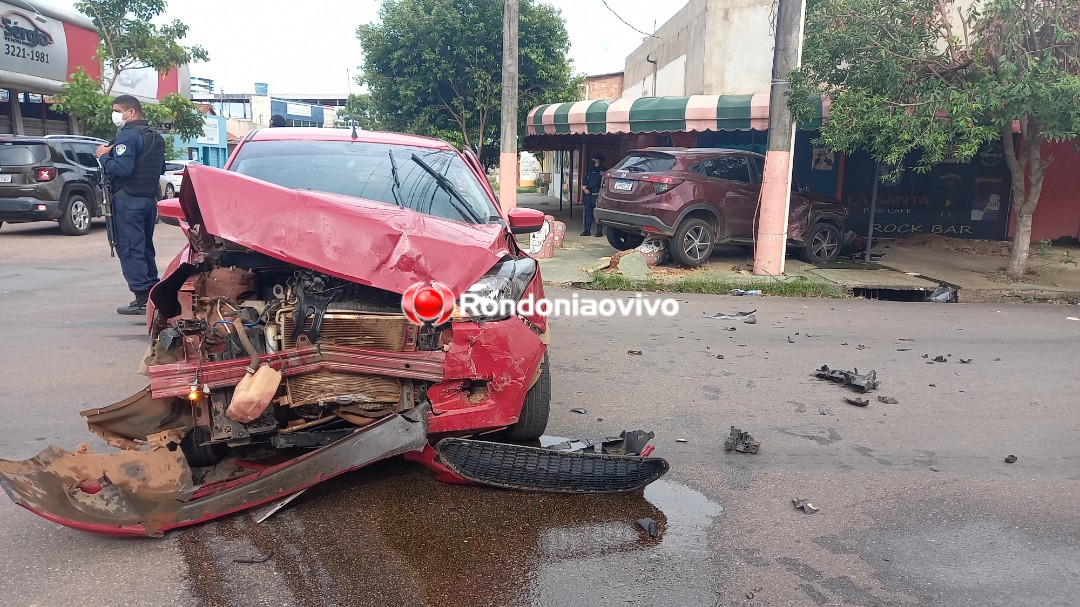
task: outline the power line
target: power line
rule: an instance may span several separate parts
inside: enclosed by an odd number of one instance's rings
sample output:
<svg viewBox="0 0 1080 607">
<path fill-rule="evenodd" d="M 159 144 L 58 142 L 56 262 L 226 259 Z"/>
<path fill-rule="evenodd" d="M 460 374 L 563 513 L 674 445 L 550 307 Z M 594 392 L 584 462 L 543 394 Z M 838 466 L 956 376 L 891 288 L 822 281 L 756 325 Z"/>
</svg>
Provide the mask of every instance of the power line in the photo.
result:
<svg viewBox="0 0 1080 607">
<path fill-rule="evenodd" d="M 653 34 L 649 34 L 640 30 L 629 23 L 619 15 L 611 8 L 605 0 L 601 0 L 605 7 L 621 21 L 626 25 L 637 32 L 654 38 L 663 39 Z"/>
</svg>

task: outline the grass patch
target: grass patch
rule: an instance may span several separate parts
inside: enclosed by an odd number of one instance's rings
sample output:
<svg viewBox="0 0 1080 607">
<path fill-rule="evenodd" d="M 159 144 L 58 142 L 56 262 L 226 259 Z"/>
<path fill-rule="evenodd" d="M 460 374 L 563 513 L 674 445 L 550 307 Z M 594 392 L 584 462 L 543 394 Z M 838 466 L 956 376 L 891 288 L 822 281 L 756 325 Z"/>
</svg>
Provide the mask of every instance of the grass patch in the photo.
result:
<svg viewBox="0 0 1080 607">
<path fill-rule="evenodd" d="M 641 291 L 675 293 L 728 294 L 732 289 L 753 290 L 761 290 L 763 295 L 791 297 L 807 297 L 842 298 L 847 296 L 840 287 L 832 283 L 811 280 L 803 276 L 784 281 L 761 279 L 728 280 L 719 278 L 703 277 L 688 277 L 671 280 L 659 280 L 652 278 L 643 281 L 630 279 L 621 275 L 598 272 L 592 273 L 592 282 L 582 287 L 589 290 Z"/>
</svg>

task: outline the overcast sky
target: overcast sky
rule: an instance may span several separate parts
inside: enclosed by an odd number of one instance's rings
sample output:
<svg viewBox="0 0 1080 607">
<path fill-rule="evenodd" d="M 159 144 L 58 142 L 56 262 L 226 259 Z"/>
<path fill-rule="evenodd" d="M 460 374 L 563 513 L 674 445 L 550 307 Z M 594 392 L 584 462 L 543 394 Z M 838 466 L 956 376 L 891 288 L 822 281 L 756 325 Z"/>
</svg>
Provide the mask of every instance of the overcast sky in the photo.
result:
<svg viewBox="0 0 1080 607">
<path fill-rule="evenodd" d="M 191 65 L 191 75 L 216 79 L 217 88 L 236 93 L 254 92 L 253 82 L 267 82 L 271 93 L 346 93 L 349 87 L 348 72 L 361 63 L 361 51 L 354 31 L 359 24 L 377 21 L 379 0 L 326 0 L 308 3 L 278 0 L 229 0 L 210 3 L 205 0 L 168 0 L 167 16 L 181 19 L 191 27 L 187 42 L 203 45 L 208 51 L 212 61 Z M 572 45 L 570 56 L 576 71 L 590 75 L 623 70 L 625 57 L 641 43 L 643 36 L 624 24 L 598 0 L 545 0 L 563 11 Z M 634 27 L 650 33 L 684 6 L 688 0 L 607 0 L 607 4 Z"/>
</svg>

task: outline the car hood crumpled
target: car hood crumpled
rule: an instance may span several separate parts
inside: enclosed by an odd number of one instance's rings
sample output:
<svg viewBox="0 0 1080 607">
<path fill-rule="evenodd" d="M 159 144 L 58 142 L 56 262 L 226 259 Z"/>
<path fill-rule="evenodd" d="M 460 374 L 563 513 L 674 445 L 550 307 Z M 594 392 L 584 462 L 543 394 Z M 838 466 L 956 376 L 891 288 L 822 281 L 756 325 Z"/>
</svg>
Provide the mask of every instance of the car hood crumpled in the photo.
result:
<svg viewBox="0 0 1080 607">
<path fill-rule="evenodd" d="M 293 190 L 219 168 L 189 165 L 178 199 L 189 227 L 188 236 L 194 249 L 207 254 L 220 247 L 214 237 L 279 259 L 354 282 L 398 293 L 419 282 L 437 281 L 447 285 L 457 298 L 511 251 L 506 227 L 498 223 L 474 225 L 427 215 L 408 209 L 370 200 L 307 190 Z"/>
</svg>

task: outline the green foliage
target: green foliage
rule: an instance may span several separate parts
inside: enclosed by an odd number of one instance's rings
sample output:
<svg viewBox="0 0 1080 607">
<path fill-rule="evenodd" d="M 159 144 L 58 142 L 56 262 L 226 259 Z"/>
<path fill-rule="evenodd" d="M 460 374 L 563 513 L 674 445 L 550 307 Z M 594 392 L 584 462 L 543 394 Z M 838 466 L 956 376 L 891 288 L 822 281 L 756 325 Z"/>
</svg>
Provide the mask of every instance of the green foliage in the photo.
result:
<svg viewBox="0 0 1080 607">
<path fill-rule="evenodd" d="M 56 97 L 56 102 L 52 105 L 52 109 L 72 115 L 81 121 L 84 134 L 109 140 L 116 134 L 116 128 L 111 119 L 111 97 L 102 93 L 100 83 L 88 75 L 83 67 L 79 66 L 64 86 L 64 93 Z"/>
<path fill-rule="evenodd" d="M 1012 176 L 1013 214 L 1018 229 L 1009 274 L 1021 277 L 1030 235 L 1030 217 L 1038 201 L 1045 169 L 1051 160 L 1040 158 L 1041 143 L 1073 138 L 1080 130 L 1080 49 L 1075 26 L 1080 16 L 1080 0 L 989 0 L 979 3 L 949 0 L 810 0 L 808 4 L 802 69 L 793 75 L 792 110 L 801 121 L 811 117 L 809 97 L 822 92 L 833 100 L 820 142 L 839 152 L 865 151 L 879 161 L 923 171 L 951 157 L 963 162 L 973 157 L 985 142 L 1001 140 Z M 1021 125 L 1020 143 L 1017 147 L 1012 131 L 1015 120 Z"/>
<path fill-rule="evenodd" d="M 728 279 L 713 277 L 680 277 L 669 279 L 653 277 L 643 281 L 631 279 L 621 275 L 605 273 L 600 271 L 592 273 L 592 281 L 582 287 L 589 290 L 716 294 L 728 294 L 734 289 L 748 290 L 752 289 L 759 290 L 766 296 L 839 298 L 846 297 L 840 287 L 833 283 L 811 280 L 801 275 L 787 281 L 758 279 Z"/>
<path fill-rule="evenodd" d="M 350 127 L 354 122 L 357 128 L 365 130 L 383 130 L 383 119 L 376 108 L 370 92 L 361 94 L 351 94 L 346 101 L 345 107 L 337 112 L 335 127 Z"/>
<path fill-rule="evenodd" d="M 473 147 L 486 166 L 497 156 L 499 140 L 503 26 L 503 0 L 383 0 L 379 22 L 362 25 L 356 31 L 364 53 L 364 81 L 369 87 L 372 105 L 385 128 L 443 138 L 461 147 Z M 561 11 L 533 0 L 521 0 L 519 11 L 519 135 L 529 110 L 537 104 L 576 99 L 584 77 L 573 75 L 567 56 L 570 43 Z"/>
</svg>

